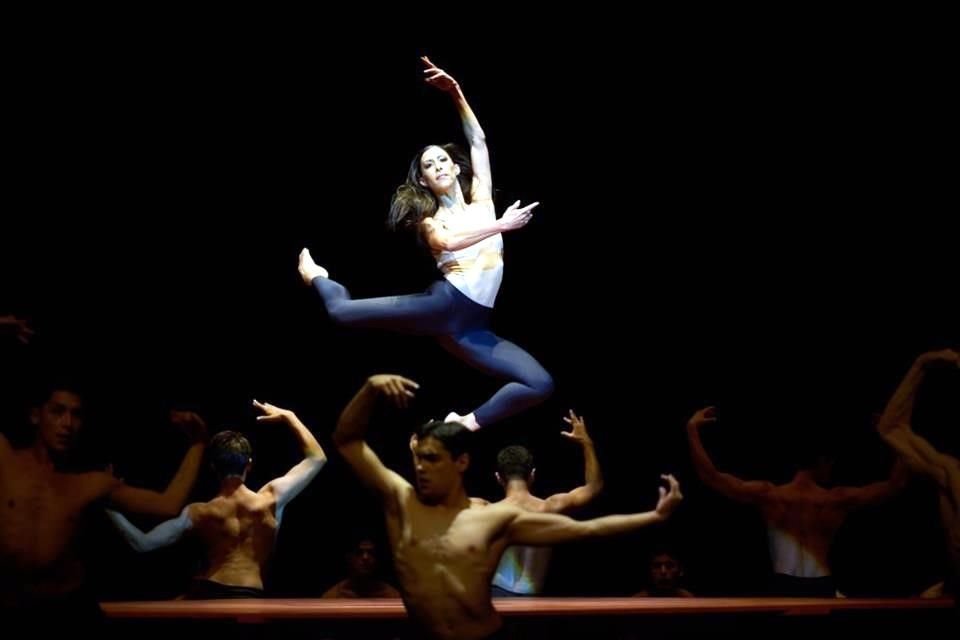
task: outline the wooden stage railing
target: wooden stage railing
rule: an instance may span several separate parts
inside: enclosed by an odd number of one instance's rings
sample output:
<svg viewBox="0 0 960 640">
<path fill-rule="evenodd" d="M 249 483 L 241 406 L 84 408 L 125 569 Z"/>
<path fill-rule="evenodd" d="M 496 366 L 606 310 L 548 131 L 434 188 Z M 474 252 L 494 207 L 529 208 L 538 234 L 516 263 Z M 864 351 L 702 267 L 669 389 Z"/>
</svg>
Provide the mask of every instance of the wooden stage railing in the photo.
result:
<svg viewBox="0 0 960 640">
<path fill-rule="evenodd" d="M 795 598 L 571 598 L 515 598 L 494 600 L 496 608 L 506 617 L 547 616 L 553 617 L 576 616 L 605 616 L 676 615 L 765 613 L 791 616 L 825 615 L 837 611 L 948 609 L 954 606 L 953 599 L 889 598 L 813 599 Z M 110 619 L 231 619 L 247 622 L 260 622 L 277 619 L 322 619 L 333 620 L 356 619 L 378 620 L 406 618 L 402 602 L 395 599 L 330 600 L 326 599 L 245 599 L 246 600 L 104 602 L 102 608 Z"/>
</svg>

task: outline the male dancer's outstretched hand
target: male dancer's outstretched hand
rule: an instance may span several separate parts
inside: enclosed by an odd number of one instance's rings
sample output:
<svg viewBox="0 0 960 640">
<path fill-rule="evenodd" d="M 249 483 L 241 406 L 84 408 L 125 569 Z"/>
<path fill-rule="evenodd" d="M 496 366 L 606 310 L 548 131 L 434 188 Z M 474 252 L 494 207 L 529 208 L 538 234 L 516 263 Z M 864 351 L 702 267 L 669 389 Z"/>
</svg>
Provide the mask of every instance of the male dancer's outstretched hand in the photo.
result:
<svg viewBox="0 0 960 640">
<path fill-rule="evenodd" d="M 366 383 L 371 387 L 379 394 L 387 398 L 397 406 L 401 408 L 406 408 L 409 404 L 409 400 L 414 398 L 414 390 L 419 389 L 419 384 L 402 376 L 390 374 L 379 374 L 371 376 Z"/>
</svg>

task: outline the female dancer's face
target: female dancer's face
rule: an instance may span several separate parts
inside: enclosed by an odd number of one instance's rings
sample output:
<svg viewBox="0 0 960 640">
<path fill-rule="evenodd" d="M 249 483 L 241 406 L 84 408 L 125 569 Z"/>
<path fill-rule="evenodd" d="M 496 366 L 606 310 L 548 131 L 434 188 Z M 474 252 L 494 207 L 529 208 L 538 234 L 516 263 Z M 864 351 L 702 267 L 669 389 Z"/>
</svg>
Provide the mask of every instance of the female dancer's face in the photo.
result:
<svg viewBox="0 0 960 640">
<path fill-rule="evenodd" d="M 447 193 L 455 186 L 457 177 L 460 172 L 460 168 L 452 160 L 445 150 L 440 147 L 434 146 L 428 148 L 422 155 L 420 161 L 421 178 L 420 183 L 437 195 Z"/>
</svg>

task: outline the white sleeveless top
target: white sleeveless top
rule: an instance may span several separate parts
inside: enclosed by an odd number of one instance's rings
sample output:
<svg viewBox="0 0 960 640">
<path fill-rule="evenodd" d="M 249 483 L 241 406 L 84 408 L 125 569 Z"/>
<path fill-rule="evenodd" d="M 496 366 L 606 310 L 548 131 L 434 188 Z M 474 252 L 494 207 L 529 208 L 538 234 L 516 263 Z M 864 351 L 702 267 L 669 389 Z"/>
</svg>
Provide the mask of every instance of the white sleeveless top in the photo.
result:
<svg viewBox="0 0 960 640">
<path fill-rule="evenodd" d="M 817 578 L 831 575 L 829 567 L 822 566 L 813 553 L 804 548 L 792 535 L 782 530 L 768 526 L 767 532 L 769 549 L 772 560 L 774 572 L 801 578 Z"/>
<path fill-rule="evenodd" d="M 552 550 L 552 547 L 510 546 L 505 551 L 497 568 L 493 581 L 493 585 L 514 593 L 528 595 L 534 595 L 542 592 Z"/>
<path fill-rule="evenodd" d="M 500 233 L 460 250 L 433 252 L 437 266 L 449 282 L 468 298 L 483 306 L 492 308 L 501 284 L 503 275 L 503 241 Z M 474 228 L 495 223 L 496 217 L 492 207 L 469 206 L 465 212 L 453 214 L 444 209 L 434 216 L 434 220 L 442 225 L 445 229 L 455 232 L 460 229 Z"/>
</svg>

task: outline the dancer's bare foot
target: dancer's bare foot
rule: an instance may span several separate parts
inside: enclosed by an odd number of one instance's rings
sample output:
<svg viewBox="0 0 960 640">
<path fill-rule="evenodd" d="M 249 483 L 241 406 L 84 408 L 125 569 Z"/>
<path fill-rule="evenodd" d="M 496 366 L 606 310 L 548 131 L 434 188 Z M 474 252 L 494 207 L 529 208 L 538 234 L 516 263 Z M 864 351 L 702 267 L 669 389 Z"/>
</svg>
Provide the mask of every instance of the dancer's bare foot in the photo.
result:
<svg viewBox="0 0 960 640">
<path fill-rule="evenodd" d="M 299 255 L 299 261 L 298 270 L 305 284 L 310 285 L 313 280 L 317 277 L 328 278 L 328 273 L 326 269 L 316 264 L 311 255 L 308 249 L 304 248 Z"/>
<path fill-rule="evenodd" d="M 461 416 L 454 412 L 450 412 L 446 417 L 444 421 L 447 422 L 457 422 L 463 424 L 469 431 L 478 431 L 481 427 L 477 421 L 473 413 L 468 414 L 464 416 Z"/>
</svg>

